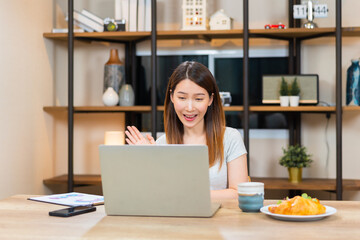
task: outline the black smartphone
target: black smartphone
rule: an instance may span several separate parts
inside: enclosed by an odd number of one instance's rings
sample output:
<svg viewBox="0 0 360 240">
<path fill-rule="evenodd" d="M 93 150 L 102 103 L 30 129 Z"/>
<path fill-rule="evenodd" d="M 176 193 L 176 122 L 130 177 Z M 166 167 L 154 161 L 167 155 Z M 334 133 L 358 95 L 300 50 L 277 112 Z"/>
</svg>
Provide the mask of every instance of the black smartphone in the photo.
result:
<svg viewBox="0 0 360 240">
<path fill-rule="evenodd" d="M 68 217 L 73 216 L 85 213 L 96 211 L 96 207 L 92 206 L 76 206 L 78 207 L 73 207 L 57 210 L 49 212 L 49 216 Z"/>
</svg>

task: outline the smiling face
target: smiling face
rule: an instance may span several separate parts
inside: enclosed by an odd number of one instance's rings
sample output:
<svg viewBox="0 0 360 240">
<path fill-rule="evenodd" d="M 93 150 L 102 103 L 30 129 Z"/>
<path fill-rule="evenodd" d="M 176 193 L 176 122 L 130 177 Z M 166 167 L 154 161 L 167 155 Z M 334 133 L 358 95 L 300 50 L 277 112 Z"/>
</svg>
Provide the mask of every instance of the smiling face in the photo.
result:
<svg viewBox="0 0 360 240">
<path fill-rule="evenodd" d="M 204 117 L 207 111 L 208 107 L 212 104 L 213 96 L 209 96 L 208 92 L 203 88 L 198 85 L 189 79 L 186 79 L 179 82 L 170 97 L 172 102 L 174 106 L 175 112 L 185 128 L 192 129 L 197 128 L 195 129 L 204 130 Z"/>
</svg>

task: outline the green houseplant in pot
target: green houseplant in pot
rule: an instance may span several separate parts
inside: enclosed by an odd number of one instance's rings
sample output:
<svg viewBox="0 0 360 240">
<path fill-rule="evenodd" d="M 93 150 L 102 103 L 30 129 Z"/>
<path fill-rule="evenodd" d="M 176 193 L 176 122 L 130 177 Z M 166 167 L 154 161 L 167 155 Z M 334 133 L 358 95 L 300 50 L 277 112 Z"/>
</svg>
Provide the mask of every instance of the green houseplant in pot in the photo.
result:
<svg viewBox="0 0 360 240">
<path fill-rule="evenodd" d="M 299 97 L 300 92 L 300 88 L 297 81 L 297 78 L 295 78 L 291 85 L 290 94 L 290 106 L 295 107 L 299 105 L 299 103 L 300 95 Z"/>
<path fill-rule="evenodd" d="M 285 107 L 289 106 L 289 98 L 288 94 L 289 92 L 288 88 L 288 84 L 285 80 L 283 76 L 281 81 L 280 88 L 280 92 L 279 90 L 280 96 L 280 106 Z"/>
<path fill-rule="evenodd" d="M 279 161 L 280 165 L 288 168 L 289 176 L 289 181 L 293 183 L 297 183 L 301 182 L 302 178 L 302 168 L 307 167 L 309 167 L 312 161 L 313 161 L 310 157 L 312 156 L 308 154 L 307 155 L 307 151 L 305 147 L 301 147 L 301 146 L 297 144 L 298 145 L 290 145 L 287 149 L 283 148 L 283 152 L 284 154 Z"/>
</svg>

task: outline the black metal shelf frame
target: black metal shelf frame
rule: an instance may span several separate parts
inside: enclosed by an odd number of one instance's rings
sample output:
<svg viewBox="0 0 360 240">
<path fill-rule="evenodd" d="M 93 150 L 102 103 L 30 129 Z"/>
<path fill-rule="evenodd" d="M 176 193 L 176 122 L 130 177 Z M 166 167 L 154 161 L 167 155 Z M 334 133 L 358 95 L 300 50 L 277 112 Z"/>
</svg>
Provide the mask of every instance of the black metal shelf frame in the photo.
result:
<svg viewBox="0 0 360 240">
<path fill-rule="evenodd" d="M 342 30 L 341 32 L 342 24 L 342 7 L 341 9 L 342 4 L 341 0 L 336 0 L 336 60 L 336 192 L 337 200 L 342 200 L 343 187 L 342 184 Z"/>
<path fill-rule="evenodd" d="M 341 57 L 341 44 L 342 35 L 341 28 L 341 0 L 336 0 L 336 69 L 336 149 L 336 196 L 337 200 L 341 200 L 343 191 L 342 188 L 342 95 Z M 244 142 L 245 146 L 249 151 L 249 97 L 248 93 L 249 83 L 249 16 L 249 0 L 243 0 L 243 50 L 244 54 L 243 61 L 243 102 L 244 112 L 243 116 L 244 130 Z M 301 41 L 308 38 L 294 38 L 289 40 L 289 70 L 290 74 L 300 74 L 301 70 L 300 66 L 301 60 Z M 288 115 L 289 125 L 289 144 L 301 144 L 301 113 L 292 113 Z M 300 21 L 293 19 L 293 5 L 299 3 L 299 0 L 289 0 L 288 7 L 289 27 L 300 27 Z M 250 171 L 250 155 L 248 152 L 248 171 Z"/>
<path fill-rule="evenodd" d="M 74 92 L 73 88 L 74 84 L 74 42 L 75 38 L 73 28 L 74 30 L 73 19 L 74 0 L 68 0 L 68 14 L 69 18 L 68 25 L 69 32 L 68 37 L 68 175 L 67 188 L 69 192 L 73 191 L 75 186 L 74 183 L 74 161 L 73 156 L 74 134 Z M 137 40 L 130 41 L 116 40 L 108 40 L 104 39 L 104 41 L 125 44 L 125 70 L 127 78 L 126 82 L 132 84 L 135 90 L 137 85 L 136 76 L 136 44 L 141 41 L 149 39 L 151 40 L 151 86 L 156 86 L 157 74 L 156 70 L 157 68 L 157 40 L 156 17 L 156 0 L 151 0 L 152 16 L 151 22 L 152 29 L 150 38 L 148 37 Z M 157 118 L 156 88 L 151 88 L 151 117 L 152 135 L 155 136 L 157 131 L 156 126 Z M 126 113 L 126 124 L 130 124 L 134 117 L 134 113 Z M 97 41 L 101 41 L 101 39 L 97 39 Z M 83 38 L 82 40 L 87 40 Z"/>
<path fill-rule="evenodd" d="M 73 192 L 74 185 L 73 156 L 73 141 L 74 119 L 74 107 L 73 100 L 74 96 L 73 85 L 73 81 L 74 73 L 73 75 L 74 63 L 74 43 L 73 20 L 73 0 L 68 0 L 68 14 L 69 18 L 68 25 L 68 33 L 69 31 L 68 38 L 68 191 Z"/>
<path fill-rule="evenodd" d="M 341 0 L 336 0 L 336 31 L 335 35 L 336 41 L 336 196 L 337 200 L 341 200 L 343 191 L 342 186 L 342 90 L 341 47 L 342 43 L 341 20 Z M 69 18 L 68 25 L 69 32 L 68 37 L 68 191 L 72 192 L 74 188 L 73 149 L 74 115 L 74 103 L 73 105 L 74 96 L 73 88 L 74 82 L 74 43 L 73 18 L 74 0 L 68 0 L 68 14 Z M 246 149 L 249 149 L 249 36 L 249 0 L 243 0 L 243 50 L 244 54 L 243 61 L 243 103 L 244 142 Z M 151 131 L 153 136 L 156 136 L 157 110 L 156 96 L 157 76 L 157 37 L 156 0 L 151 0 L 152 13 L 151 22 L 151 77 Z M 125 42 L 126 68 L 126 75 L 131 78 L 126 80 L 131 83 L 136 87 L 136 41 Z M 300 55 L 301 41 L 306 39 L 294 38 L 289 40 L 289 73 L 300 74 Z M 290 131 L 289 144 L 301 143 L 300 133 L 301 127 L 301 113 L 293 113 L 288 115 L 290 124 L 289 131 Z M 299 20 L 294 20 L 292 16 L 292 5 L 299 3 L 299 0 L 289 0 L 289 8 L 288 12 L 289 18 L 289 27 L 299 27 Z M 248 153 L 248 171 L 250 171 L 250 153 Z M 117 43 L 124 43 L 122 40 Z"/>
</svg>

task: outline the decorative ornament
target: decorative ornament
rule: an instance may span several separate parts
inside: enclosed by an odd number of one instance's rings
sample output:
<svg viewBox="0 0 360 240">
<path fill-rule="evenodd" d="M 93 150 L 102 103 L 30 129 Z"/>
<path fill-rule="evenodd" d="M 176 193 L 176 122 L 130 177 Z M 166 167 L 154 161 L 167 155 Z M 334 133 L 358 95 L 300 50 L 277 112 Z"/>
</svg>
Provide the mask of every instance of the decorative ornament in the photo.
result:
<svg viewBox="0 0 360 240">
<path fill-rule="evenodd" d="M 311 0 L 309 0 L 307 4 L 308 11 L 307 14 L 307 22 L 305 22 L 303 26 L 305 27 L 303 28 L 313 29 L 318 27 L 316 23 L 312 21 L 314 20 L 314 17 L 313 8 L 313 4 Z"/>
<path fill-rule="evenodd" d="M 120 92 L 120 98 L 119 96 L 120 102 L 120 106 L 133 106 L 135 102 L 135 97 L 133 89 L 131 85 L 129 84 L 124 84 L 121 89 Z"/>
<path fill-rule="evenodd" d="M 210 30 L 230 30 L 231 28 L 232 19 L 228 16 L 225 13 L 223 9 L 220 9 L 211 16 L 210 19 L 209 26 L 210 24 Z"/>
<path fill-rule="evenodd" d="M 351 62 L 352 62 L 351 66 L 347 69 L 347 74 L 346 93 L 346 105 L 355 105 L 359 106 L 360 104 L 360 72 L 359 59 L 352 59 Z"/>
<path fill-rule="evenodd" d="M 206 0 L 183 0 L 183 6 L 182 4 L 183 12 L 183 23 L 182 30 L 206 30 Z"/>
<path fill-rule="evenodd" d="M 110 57 L 108 61 L 106 63 L 104 67 L 104 83 L 103 92 L 104 92 L 110 87 L 112 87 L 115 91 L 118 94 L 119 90 L 124 83 L 125 81 L 125 69 L 123 64 L 120 60 L 118 56 L 118 50 L 116 49 L 111 49 L 110 52 Z"/>
<path fill-rule="evenodd" d="M 105 105 L 106 106 L 115 106 L 117 105 L 119 101 L 119 97 L 118 95 L 112 87 L 108 87 L 108 88 L 103 95 L 103 102 Z"/>
</svg>

